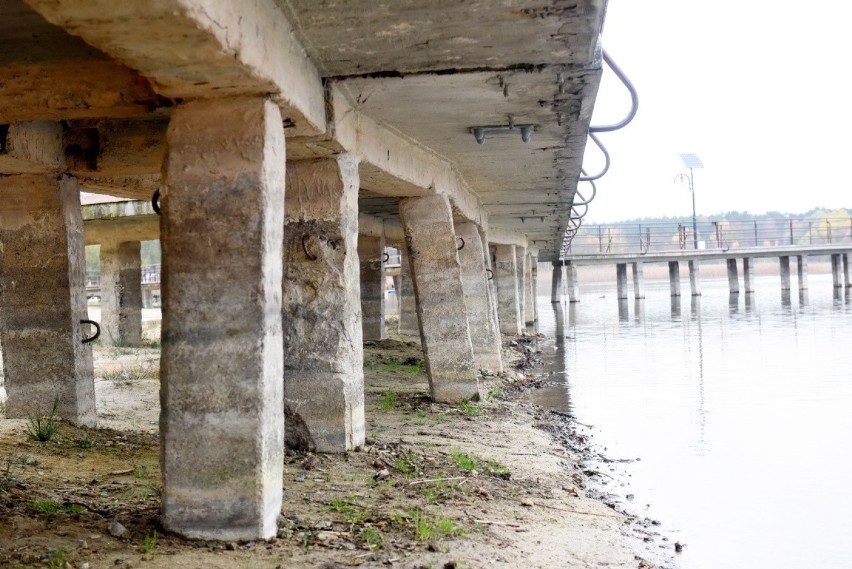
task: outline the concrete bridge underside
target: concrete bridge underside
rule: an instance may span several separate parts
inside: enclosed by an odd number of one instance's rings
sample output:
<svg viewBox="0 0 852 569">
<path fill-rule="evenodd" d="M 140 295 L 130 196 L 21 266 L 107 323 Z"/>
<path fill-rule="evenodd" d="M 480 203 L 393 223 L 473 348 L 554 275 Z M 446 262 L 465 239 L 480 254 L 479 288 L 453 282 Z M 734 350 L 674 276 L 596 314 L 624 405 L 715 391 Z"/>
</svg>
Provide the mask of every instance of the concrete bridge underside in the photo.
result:
<svg viewBox="0 0 852 569">
<path fill-rule="evenodd" d="M 16 418 L 59 401 L 62 417 L 85 426 L 96 423 L 91 349 L 85 338 L 84 242 L 101 243 L 102 268 L 113 294 L 116 335 L 133 315 L 132 281 L 138 282 L 138 244 L 157 226 L 163 254 L 162 420 L 163 526 L 190 537 L 232 540 L 272 537 L 281 504 L 281 461 L 285 443 L 332 453 L 358 448 L 364 441 L 362 338 L 374 332 L 371 296 L 384 244 L 399 245 L 405 256 L 401 273 L 411 290 L 434 399 L 453 403 L 478 396 L 477 367 L 499 368 L 500 332 L 515 334 L 536 317 L 532 294 L 537 260 L 557 260 L 574 195 L 601 71 L 599 37 L 607 2 L 512 1 L 498 3 L 416 0 L 393 5 L 350 1 L 330 5 L 306 0 L 163 0 L 156 2 L 89 0 L 10 0 L 0 3 L 0 328 L 8 399 L 5 416 Z M 146 200 L 159 190 L 161 217 L 139 210 L 150 221 L 144 230 L 110 211 L 88 220 L 85 239 L 79 191 Z M 495 126 L 479 145 L 470 129 Z"/>
</svg>

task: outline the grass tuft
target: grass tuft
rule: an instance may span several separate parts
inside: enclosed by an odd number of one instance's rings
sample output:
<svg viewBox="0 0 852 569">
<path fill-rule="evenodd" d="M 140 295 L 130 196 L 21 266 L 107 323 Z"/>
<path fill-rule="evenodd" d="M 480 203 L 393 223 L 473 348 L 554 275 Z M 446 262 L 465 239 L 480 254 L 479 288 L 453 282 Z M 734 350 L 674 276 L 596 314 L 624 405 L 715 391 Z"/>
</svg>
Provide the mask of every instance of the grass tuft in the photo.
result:
<svg viewBox="0 0 852 569">
<path fill-rule="evenodd" d="M 390 411 L 396 404 L 397 400 L 397 394 L 392 391 L 386 391 L 379 402 L 379 409 L 384 412 Z"/>
<path fill-rule="evenodd" d="M 58 397 L 54 399 L 53 406 L 48 416 L 39 414 L 35 415 L 30 415 L 27 421 L 27 433 L 31 439 L 40 442 L 47 442 L 58 432 L 59 422 L 58 411 L 60 403 L 60 399 Z"/>
</svg>

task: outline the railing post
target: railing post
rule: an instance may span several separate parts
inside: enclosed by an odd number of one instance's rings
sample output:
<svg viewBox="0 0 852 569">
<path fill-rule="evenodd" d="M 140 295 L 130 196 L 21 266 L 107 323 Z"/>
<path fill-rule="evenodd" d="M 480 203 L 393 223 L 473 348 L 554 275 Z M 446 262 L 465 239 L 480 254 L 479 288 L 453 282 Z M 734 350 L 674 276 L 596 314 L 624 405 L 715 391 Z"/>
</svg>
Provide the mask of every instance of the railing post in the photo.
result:
<svg viewBox="0 0 852 569">
<path fill-rule="evenodd" d="M 759 247 L 758 230 L 758 225 L 757 220 L 754 220 L 754 233 L 755 247 Z"/>
<path fill-rule="evenodd" d="M 602 253 L 603 251 L 603 238 L 602 229 L 601 225 L 598 225 L 598 229 L 599 247 L 599 252 Z"/>
<path fill-rule="evenodd" d="M 793 230 L 793 220 L 791 219 L 790 218 L 789 223 L 790 241 L 790 245 L 794 245 Z"/>
<path fill-rule="evenodd" d="M 826 219 L 827 233 L 827 240 L 830 245 L 832 242 L 831 228 L 831 224 L 829 219 Z"/>
</svg>

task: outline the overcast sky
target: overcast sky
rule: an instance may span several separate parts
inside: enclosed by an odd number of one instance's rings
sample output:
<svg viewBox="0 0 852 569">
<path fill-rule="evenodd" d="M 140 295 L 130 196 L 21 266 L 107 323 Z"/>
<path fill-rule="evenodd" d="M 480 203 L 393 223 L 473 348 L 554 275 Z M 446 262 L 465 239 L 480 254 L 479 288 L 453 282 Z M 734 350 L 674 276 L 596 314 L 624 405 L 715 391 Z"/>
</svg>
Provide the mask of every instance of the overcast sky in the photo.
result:
<svg viewBox="0 0 852 569">
<path fill-rule="evenodd" d="M 602 37 L 603 47 L 635 84 L 641 105 L 634 121 L 623 130 L 599 135 L 613 157 L 609 173 L 598 182 L 598 196 L 591 206 L 586 222 L 603 222 L 649 216 L 691 215 L 692 206 L 687 184 L 673 181 L 682 168 L 678 153 L 698 153 L 706 168 L 693 171 L 698 215 L 734 210 L 758 213 L 773 210 L 797 213 L 816 207 L 852 207 L 852 195 L 846 165 L 849 161 L 852 93 L 848 59 L 852 56 L 852 7 L 843 2 L 809 4 L 787 0 L 610 0 Z M 620 120 L 630 106 L 627 93 L 609 70 L 605 69 L 592 124 L 607 124 Z M 599 171 L 602 158 L 590 142 L 584 162 L 588 172 Z M 586 194 L 588 184 L 580 184 L 580 189 Z"/>
</svg>

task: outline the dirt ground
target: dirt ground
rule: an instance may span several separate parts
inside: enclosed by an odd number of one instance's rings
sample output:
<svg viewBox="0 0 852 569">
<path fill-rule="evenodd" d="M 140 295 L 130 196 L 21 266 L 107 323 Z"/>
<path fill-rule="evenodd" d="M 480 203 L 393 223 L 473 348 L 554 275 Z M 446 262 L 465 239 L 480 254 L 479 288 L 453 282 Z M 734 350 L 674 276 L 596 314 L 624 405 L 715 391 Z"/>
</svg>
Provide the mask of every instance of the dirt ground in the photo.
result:
<svg viewBox="0 0 852 569">
<path fill-rule="evenodd" d="M 284 499 L 277 540 L 242 543 L 197 542 L 163 532 L 158 522 L 160 483 L 158 426 L 159 348 L 95 348 L 99 429 L 82 429 L 63 422 L 51 440 L 39 443 L 27 435 L 28 420 L 0 420 L 0 567 L 101 568 L 105 567 L 186 568 L 393 567 L 408 568 L 573 567 L 657 568 L 643 541 L 669 549 L 649 521 L 622 514 L 595 489 L 594 472 L 588 471 L 585 441 L 565 419 L 523 402 L 522 392 L 544 382 L 534 368 L 535 342 L 523 341 L 505 351 L 513 363 L 503 377 L 483 377 L 484 400 L 455 407 L 430 402 L 419 341 L 400 337 L 365 345 L 367 444 L 364 450 L 343 455 L 313 455 L 289 451 L 285 464 Z"/>
</svg>

